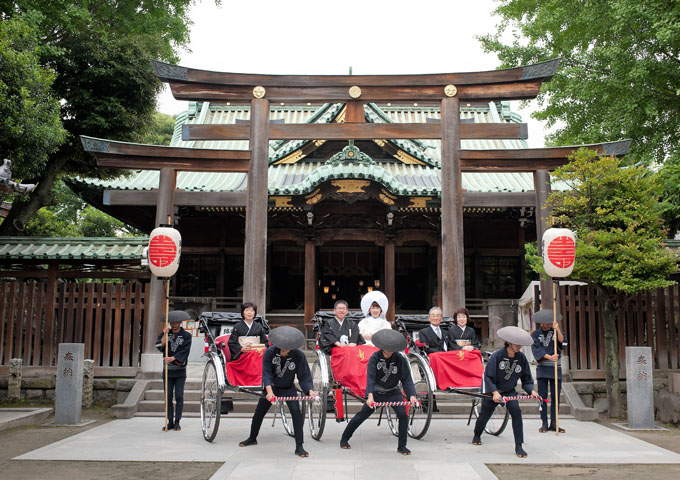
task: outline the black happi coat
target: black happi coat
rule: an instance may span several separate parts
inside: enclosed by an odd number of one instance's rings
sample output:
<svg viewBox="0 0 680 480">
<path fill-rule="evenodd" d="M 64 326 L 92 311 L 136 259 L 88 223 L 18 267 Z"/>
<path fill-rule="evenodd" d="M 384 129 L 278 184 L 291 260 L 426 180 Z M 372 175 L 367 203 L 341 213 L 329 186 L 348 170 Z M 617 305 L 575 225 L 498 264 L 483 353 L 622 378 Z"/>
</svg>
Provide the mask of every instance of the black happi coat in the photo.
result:
<svg viewBox="0 0 680 480">
<path fill-rule="evenodd" d="M 430 353 L 442 352 L 445 351 L 444 347 L 447 337 L 447 330 L 440 325 L 440 328 L 442 336 L 441 340 L 436 334 L 431 325 L 419 330 L 418 335 L 419 340 L 427 345 L 427 352 Z M 451 350 L 450 346 L 448 346 L 447 350 Z"/>
<path fill-rule="evenodd" d="M 310 370 L 304 353 L 298 349 L 292 350 L 285 357 L 280 355 L 280 348 L 273 346 L 267 349 L 263 355 L 263 364 L 262 375 L 263 387 L 270 386 L 282 389 L 287 389 L 293 387 L 296 374 L 301 388 L 306 395 L 309 391 L 313 389 L 313 384 Z"/>
<path fill-rule="evenodd" d="M 241 347 L 238 340 L 240 336 L 259 336 L 260 342 L 266 346 L 268 343 L 266 333 L 261 323 L 254 319 L 250 328 L 250 330 L 244 320 L 239 321 L 234 327 L 231 333 L 228 341 L 228 345 L 230 352 L 232 361 L 237 359 L 241 352 Z"/>
<path fill-rule="evenodd" d="M 339 341 L 341 336 L 346 335 L 348 338 L 348 343 L 364 344 L 365 342 L 359 333 L 358 323 L 348 318 L 345 318 L 341 326 L 335 317 L 323 323 L 320 329 L 318 343 L 320 348 L 328 353 L 330 353 L 335 343 Z"/>
<path fill-rule="evenodd" d="M 469 340 L 472 347 L 481 351 L 481 343 L 473 327 L 468 325 L 464 330 L 456 324 L 448 328 L 447 338 L 450 350 L 459 350 L 463 348 L 457 344 L 456 340 Z"/>
<path fill-rule="evenodd" d="M 484 380 L 485 392 L 489 393 L 496 391 L 502 394 L 514 392 L 518 381 L 521 379 L 522 387 L 529 395 L 534 389 L 534 383 L 529 364 L 525 356 L 521 351 L 516 353 L 514 357 L 510 358 L 505 346 L 492 354 L 488 362 L 484 372 Z"/>
<path fill-rule="evenodd" d="M 539 328 L 530 334 L 534 340 L 532 347 L 532 352 L 538 364 L 536 370 L 537 378 L 541 378 L 554 379 L 555 367 L 555 363 L 551 360 L 545 359 L 544 355 L 554 355 L 554 348 L 555 332 L 552 328 L 546 332 Z M 558 378 L 560 381 L 562 377 L 561 360 L 562 358 L 561 353 L 568 345 L 566 334 L 562 332 L 564 342 L 557 342 L 557 350 L 560 355 L 558 362 Z"/>
<path fill-rule="evenodd" d="M 174 357 L 175 361 L 167 365 L 169 377 L 186 377 L 186 372 L 187 360 L 191 349 L 192 335 L 181 327 L 179 331 L 176 335 L 170 330 L 168 333 L 168 356 Z M 162 331 L 157 339 L 156 346 L 165 356 L 165 347 L 161 344 L 164 334 Z"/>
<path fill-rule="evenodd" d="M 404 356 L 397 352 L 393 353 L 389 358 L 385 358 L 381 349 L 372 354 L 369 360 L 367 368 L 367 381 L 366 394 L 373 393 L 387 394 L 397 392 L 399 392 L 399 383 L 400 381 L 408 399 L 409 398 L 416 395 L 415 387 L 411 376 L 411 372 L 408 361 Z"/>
</svg>

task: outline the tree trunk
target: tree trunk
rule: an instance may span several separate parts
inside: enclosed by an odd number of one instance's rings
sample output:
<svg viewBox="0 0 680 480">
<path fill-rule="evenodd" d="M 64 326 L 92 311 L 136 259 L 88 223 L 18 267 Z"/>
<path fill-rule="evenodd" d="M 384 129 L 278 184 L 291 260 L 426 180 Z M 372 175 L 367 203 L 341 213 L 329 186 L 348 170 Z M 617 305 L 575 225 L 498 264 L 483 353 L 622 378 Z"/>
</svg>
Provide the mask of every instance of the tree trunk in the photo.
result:
<svg viewBox="0 0 680 480">
<path fill-rule="evenodd" d="M 603 289 L 598 289 L 602 304 L 602 321 L 604 329 L 605 365 L 606 390 L 608 401 L 608 411 L 609 417 L 618 418 L 622 416 L 621 395 L 619 376 L 619 370 L 618 333 L 616 327 L 616 316 L 618 308 L 616 300 L 611 294 Z"/>
<path fill-rule="evenodd" d="M 33 192 L 29 194 L 28 200 L 24 201 L 14 201 L 11 209 L 8 215 L 0 226 L 0 236 L 15 236 L 22 235 L 24 226 L 36 211 L 45 206 L 51 205 L 54 199 L 52 188 L 67 159 L 65 156 L 56 156 L 49 160 L 42 174 L 37 180 L 37 185 Z"/>
</svg>

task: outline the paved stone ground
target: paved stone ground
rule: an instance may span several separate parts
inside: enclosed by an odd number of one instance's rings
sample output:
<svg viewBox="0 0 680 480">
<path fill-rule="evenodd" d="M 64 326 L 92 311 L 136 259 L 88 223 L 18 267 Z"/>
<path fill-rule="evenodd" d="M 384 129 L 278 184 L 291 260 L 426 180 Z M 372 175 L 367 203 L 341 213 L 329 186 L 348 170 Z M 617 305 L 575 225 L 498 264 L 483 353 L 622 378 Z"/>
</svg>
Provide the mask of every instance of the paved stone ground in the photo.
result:
<svg viewBox="0 0 680 480">
<path fill-rule="evenodd" d="M 338 441 L 344 425 L 327 421 L 323 439 L 319 442 L 307 438 L 305 446 L 310 453 L 310 458 L 301 459 L 293 455 L 294 441 L 284 433 L 279 421 L 273 429 L 270 421 L 265 420 L 257 446 L 239 449 L 238 442 L 248 436 L 249 419 L 224 418 L 215 442 L 209 443 L 202 439 L 199 419 L 184 419 L 182 432 L 161 433 L 159 419 L 137 417 L 132 419 L 113 421 L 16 457 L 12 462 L 26 460 L 42 460 L 118 462 L 156 462 L 173 461 L 223 463 L 210 479 L 250 479 L 264 472 L 277 472 L 277 478 L 292 479 L 319 475 L 324 478 L 355 479 L 386 477 L 391 479 L 495 478 L 485 463 L 502 478 L 523 478 L 529 467 L 554 471 L 557 464 L 563 469 L 571 465 L 576 469 L 565 475 L 584 474 L 583 465 L 606 464 L 619 467 L 623 464 L 647 464 L 680 465 L 680 455 L 624 433 L 599 424 L 569 420 L 562 423 L 568 434 L 558 436 L 538 433 L 531 419 L 525 422 L 525 448 L 530 456 L 522 460 L 514 455 L 511 427 L 499 437 L 483 435 L 483 447 L 470 445 L 472 429 L 464 420 L 434 419 L 427 435 L 420 441 L 410 439 L 409 446 L 414 455 L 407 457 L 396 454 L 396 438 L 389 433 L 386 424 L 376 426 L 377 417 L 367 420 L 351 440 L 352 450 L 340 450 Z M 515 473 L 506 477 L 504 468 Z"/>
</svg>

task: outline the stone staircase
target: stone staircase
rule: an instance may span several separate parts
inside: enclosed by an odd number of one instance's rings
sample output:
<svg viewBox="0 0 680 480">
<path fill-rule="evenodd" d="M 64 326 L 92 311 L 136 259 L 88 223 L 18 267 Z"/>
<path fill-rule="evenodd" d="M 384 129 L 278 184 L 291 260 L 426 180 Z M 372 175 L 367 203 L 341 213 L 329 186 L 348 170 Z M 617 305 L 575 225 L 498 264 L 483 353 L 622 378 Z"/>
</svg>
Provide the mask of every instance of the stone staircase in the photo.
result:
<svg viewBox="0 0 680 480">
<path fill-rule="evenodd" d="M 472 397 L 466 395 L 449 393 L 435 393 L 436 405 L 439 411 L 433 414 L 433 418 L 468 418 L 471 410 Z M 183 417 L 200 417 L 201 378 L 199 372 L 202 373 L 203 365 L 195 365 L 189 371 L 189 375 L 185 387 L 185 400 Z M 163 388 L 163 381 L 159 379 L 150 381 L 143 399 L 138 405 L 136 416 L 145 416 L 162 417 L 164 413 Z M 243 418 L 251 417 L 255 409 L 258 397 L 248 393 L 227 391 L 223 394 L 223 398 L 230 398 L 233 402 L 233 411 L 229 412 L 228 416 Z M 538 403 L 533 401 L 522 401 L 522 410 L 524 418 L 535 418 L 539 417 Z M 573 418 L 572 410 L 563 391 L 560 401 L 560 418 Z M 348 396 L 347 409 L 351 416 L 361 408 L 361 403 Z M 311 365 L 315 357 L 314 352 L 307 352 L 308 359 Z M 269 411 L 269 416 L 273 415 L 273 409 Z M 333 416 L 329 411 L 329 418 Z"/>
</svg>

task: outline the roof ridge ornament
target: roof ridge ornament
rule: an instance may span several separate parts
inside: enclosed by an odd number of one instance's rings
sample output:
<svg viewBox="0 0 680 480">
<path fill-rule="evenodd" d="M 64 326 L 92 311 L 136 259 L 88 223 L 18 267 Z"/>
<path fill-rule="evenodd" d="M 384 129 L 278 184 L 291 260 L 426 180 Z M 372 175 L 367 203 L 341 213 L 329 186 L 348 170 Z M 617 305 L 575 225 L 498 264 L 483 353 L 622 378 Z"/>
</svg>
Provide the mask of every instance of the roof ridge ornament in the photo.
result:
<svg viewBox="0 0 680 480">
<path fill-rule="evenodd" d="M 349 140 L 349 144 L 339 152 L 330 157 L 330 159 L 325 162 L 326 165 L 335 166 L 345 163 L 361 163 L 371 165 L 377 165 L 376 162 L 354 145 L 354 140 Z"/>
</svg>

